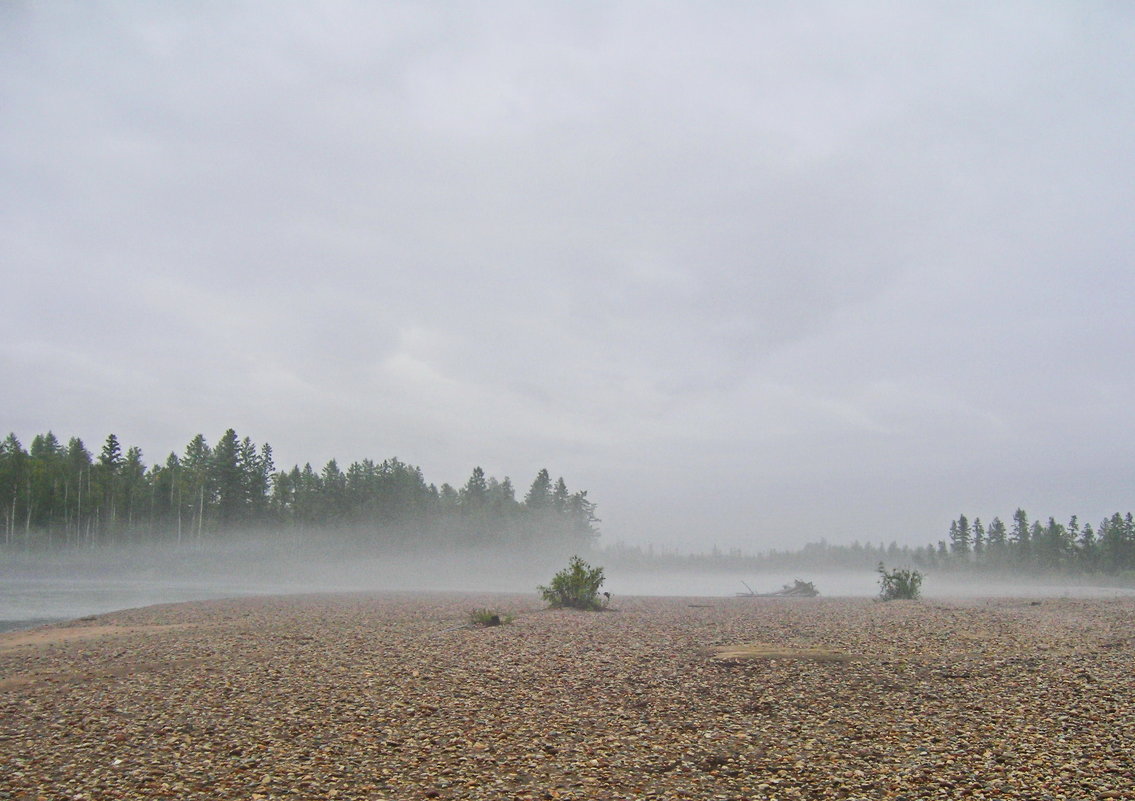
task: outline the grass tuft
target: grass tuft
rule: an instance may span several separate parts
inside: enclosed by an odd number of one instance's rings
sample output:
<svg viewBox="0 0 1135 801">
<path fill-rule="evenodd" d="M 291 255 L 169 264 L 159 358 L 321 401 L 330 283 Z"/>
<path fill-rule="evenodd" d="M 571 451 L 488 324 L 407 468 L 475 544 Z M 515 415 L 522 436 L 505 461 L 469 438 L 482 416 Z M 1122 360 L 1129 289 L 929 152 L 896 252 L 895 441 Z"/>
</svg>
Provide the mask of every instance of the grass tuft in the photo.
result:
<svg viewBox="0 0 1135 801">
<path fill-rule="evenodd" d="M 478 627 L 490 627 L 504 625 L 511 623 L 515 618 L 510 615 L 503 615 L 494 610 L 488 609 L 475 609 L 470 611 L 469 616 L 469 623 Z"/>
</svg>

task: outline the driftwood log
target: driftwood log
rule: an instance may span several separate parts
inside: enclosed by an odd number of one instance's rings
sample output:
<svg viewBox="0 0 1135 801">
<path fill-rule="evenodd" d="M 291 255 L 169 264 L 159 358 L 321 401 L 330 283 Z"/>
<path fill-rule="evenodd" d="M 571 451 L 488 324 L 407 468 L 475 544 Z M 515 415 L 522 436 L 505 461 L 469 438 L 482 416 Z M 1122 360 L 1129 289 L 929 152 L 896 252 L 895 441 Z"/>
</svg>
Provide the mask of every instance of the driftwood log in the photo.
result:
<svg viewBox="0 0 1135 801">
<path fill-rule="evenodd" d="M 763 593 L 756 593 L 744 582 L 742 582 L 749 591 L 746 593 L 736 593 L 740 597 L 815 597 L 820 594 L 812 582 L 803 581 L 799 579 L 795 579 L 793 584 L 789 585 L 785 585 L 779 590 L 773 592 Z"/>
</svg>

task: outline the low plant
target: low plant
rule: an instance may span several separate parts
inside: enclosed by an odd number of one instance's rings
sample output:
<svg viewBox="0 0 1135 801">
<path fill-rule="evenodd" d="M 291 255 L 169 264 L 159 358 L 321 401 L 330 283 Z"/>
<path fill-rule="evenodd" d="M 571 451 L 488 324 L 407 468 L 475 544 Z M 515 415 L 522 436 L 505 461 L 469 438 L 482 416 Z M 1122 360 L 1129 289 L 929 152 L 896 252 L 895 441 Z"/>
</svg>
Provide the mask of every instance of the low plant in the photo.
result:
<svg viewBox="0 0 1135 801">
<path fill-rule="evenodd" d="M 888 571 L 881 561 L 876 571 L 880 574 L 880 593 L 879 598 L 884 601 L 897 600 L 917 600 L 920 596 L 920 590 L 923 579 L 923 574 L 917 570 L 896 568 Z"/>
<path fill-rule="evenodd" d="M 469 616 L 469 621 L 471 625 L 482 627 L 488 627 L 504 625 L 512 622 L 514 616 L 508 615 L 503 615 L 491 609 L 475 609 L 470 611 Z"/>
<path fill-rule="evenodd" d="M 606 607 L 610 597 L 609 593 L 600 593 L 600 588 L 605 580 L 602 567 L 593 567 L 578 556 L 573 556 L 567 568 L 558 572 L 553 578 L 549 585 L 536 587 L 551 608 L 571 608 L 594 611 L 600 610 Z"/>
</svg>

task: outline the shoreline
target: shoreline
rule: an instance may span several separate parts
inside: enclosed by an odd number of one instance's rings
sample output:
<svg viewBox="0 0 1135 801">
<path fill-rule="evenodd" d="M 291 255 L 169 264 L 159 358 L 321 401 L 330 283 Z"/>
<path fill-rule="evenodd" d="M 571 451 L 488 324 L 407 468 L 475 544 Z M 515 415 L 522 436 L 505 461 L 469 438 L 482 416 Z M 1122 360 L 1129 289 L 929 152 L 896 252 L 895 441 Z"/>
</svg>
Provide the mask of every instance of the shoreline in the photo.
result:
<svg viewBox="0 0 1135 801">
<path fill-rule="evenodd" d="M 0 632 L 157 604 L 200 601 L 210 599 L 320 593 L 400 591 L 535 594 L 535 587 L 548 579 L 536 570 L 481 573 L 482 565 L 466 566 L 465 573 L 454 573 L 452 564 L 431 575 L 422 565 L 386 565 L 382 571 L 372 565 L 334 566 L 320 564 L 306 572 L 268 571 L 261 575 L 229 573 L 164 575 L 150 571 L 81 575 L 11 569 L 13 565 L 0 565 Z M 605 586 L 617 598 L 626 596 L 722 598 L 738 596 L 743 588 L 772 593 L 793 580 L 794 574 L 786 572 L 754 575 L 743 572 L 714 573 L 623 571 L 608 576 Z M 1002 577 L 981 584 L 937 575 L 922 591 L 926 601 L 952 601 L 972 597 L 1105 598 L 1135 596 L 1135 588 L 1104 584 L 1037 579 L 1033 582 L 1011 581 Z M 799 572 L 814 583 L 824 598 L 872 598 L 878 595 L 878 575 L 872 571 Z"/>
</svg>

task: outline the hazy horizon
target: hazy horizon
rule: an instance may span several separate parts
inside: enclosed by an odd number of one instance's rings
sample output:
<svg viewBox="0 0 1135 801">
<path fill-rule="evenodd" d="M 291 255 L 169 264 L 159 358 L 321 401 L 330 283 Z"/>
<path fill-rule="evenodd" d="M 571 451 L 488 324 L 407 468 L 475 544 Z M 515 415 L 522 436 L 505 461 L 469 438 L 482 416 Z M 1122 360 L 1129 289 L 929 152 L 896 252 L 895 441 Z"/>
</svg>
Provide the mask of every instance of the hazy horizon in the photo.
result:
<svg viewBox="0 0 1135 801">
<path fill-rule="evenodd" d="M 422 468 L 428 482 L 462 485 L 475 466 L 524 490 L 542 467 L 597 502 L 603 541 L 693 550 L 795 548 L 809 541 L 935 543 L 959 514 L 1007 520 L 1019 506 L 1035 518 L 1092 522 L 1131 509 L 1135 327 L 1132 323 L 1135 181 L 1135 8 L 1119 4 L 952 3 L 504 3 L 168 4 L 98 1 L 0 4 L 0 255 L 8 304 L 0 320 L 0 434 L 78 436 L 95 452 L 109 433 L 158 464 L 200 432 L 212 443 L 228 428 L 274 448 L 278 467 L 396 457 Z"/>
<path fill-rule="evenodd" d="M 534 612 L 544 606 L 537 589 L 567 564 L 564 554 L 502 548 L 474 550 L 441 547 L 415 554 L 375 553 L 353 547 L 283 546 L 277 541 L 242 540 L 205 546 L 139 546 L 45 553 L 3 551 L 0 566 L 0 631 L 151 605 L 240 597 L 338 593 L 439 593 L 468 595 L 470 610 L 501 595 L 530 595 Z M 864 566 L 809 566 L 805 563 L 754 568 L 725 562 L 714 568 L 670 564 L 626 566 L 606 553 L 588 554 L 592 565 L 605 569 L 604 591 L 611 592 L 610 606 L 617 611 L 627 599 L 653 596 L 686 597 L 716 604 L 762 600 L 737 597 L 747 592 L 772 593 L 798 578 L 813 582 L 822 598 L 870 598 L 879 594 L 878 572 Z M 980 574 L 945 570 L 924 571 L 923 595 L 927 601 L 1017 597 L 1024 599 L 1120 597 L 1135 594 L 1135 588 L 1114 584 L 1114 577 L 1041 574 L 1021 572 Z M 807 603 L 809 599 L 788 599 L 790 603 Z"/>
</svg>

